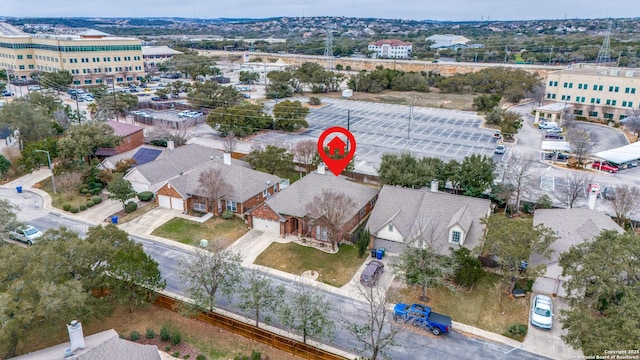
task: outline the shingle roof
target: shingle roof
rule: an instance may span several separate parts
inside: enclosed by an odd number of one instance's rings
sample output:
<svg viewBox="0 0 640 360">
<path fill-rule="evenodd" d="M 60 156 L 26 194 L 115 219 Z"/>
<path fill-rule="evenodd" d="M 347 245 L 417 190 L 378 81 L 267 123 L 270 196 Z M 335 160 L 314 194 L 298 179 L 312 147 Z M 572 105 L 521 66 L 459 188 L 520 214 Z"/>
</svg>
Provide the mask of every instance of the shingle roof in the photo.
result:
<svg viewBox="0 0 640 360">
<path fill-rule="evenodd" d="M 158 146 L 148 145 L 145 144 L 138 147 L 129 151 L 114 155 L 107 158 L 102 161 L 100 165 L 103 168 L 107 168 L 111 169 L 115 168 L 115 164 L 119 161 L 125 159 L 130 159 L 134 157 L 136 153 L 142 149 L 152 149 L 159 150 L 162 152 L 167 151 L 167 148 Z"/>
<path fill-rule="evenodd" d="M 479 244 L 483 235 L 484 227 L 479 221 L 489 214 L 491 204 L 489 200 L 450 194 L 442 192 L 432 192 L 427 189 L 414 189 L 385 185 L 380 192 L 376 205 L 367 223 L 367 228 L 375 236 L 378 231 L 391 222 L 407 241 L 415 234 L 419 232 L 426 222 L 431 222 L 429 231 L 433 232 L 432 239 L 437 243 L 433 245 L 447 245 L 449 236 L 449 228 L 457 224 L 466 231 L 464 246 L 472 249 Z M 444 246 L 436 246 L 444 251 L 448 248 Z"/>
<path fill-rule="evenodd" d="M 85 348 L 76 350 L 72 356 L 65 357 L 65 349 L 69 347 L 70 343 L 68 342 L 21 356 L 14 358 L 20 360 L 61 360 L 65 359 L 78 360 L 101 360 L 124 359 L 149 360 L 161 360 L 161 357 L 156 346 L 139 344 L 119 338 L 118 333 L 112 329 L 106 331 L 85 337 Z"/>
<path fill-rule="evenodd" d="M 614 230 L 623 233 L 623 229 L 604 213 L 589 209 L 582 209 L 574 208 L 572 209 L 541 209 L 535 210 L 533 220 L 533 226 L 541 224 L 554 230 L 558 239 L 550 245 L 554 252 L 551 255 L 551 259 L 545 259 L 535 254 L 531 255 L 531 261 L 533 265 L 544 263 L 549 263 L 557 261 L 561 253 L 567 251 L 571 246 L 583 243 L 591 240 L 598 235 L 603 230 Z"/>
<path fill-rule="evenodd" d="M 199 195 L 199 178 L 201 173 L 209 169 L 214 168 L 222 169 L 222 176 L 227 183 L 233 186 L 233 193 L 225 198 L 235 200 L 240 202 L 244 202 L 262 191 L 279 183 L 280 178 L 274 175 L 251 169 L 241 165 L 237 161 L 227 165 L 218 162 L 206 163 L 185 175 L 167 181 L 179 192 L 184 196 L 191 195 Z"/>
<path fill-rule="evenodd" d="M 342 192 L 348 195 L 352 198 L 356 205 L 351 215 L 354 215 L 370 201 L 376 196 L 379 190 L 350 181 L 341 176 L 337 177 L 332 174 L 325 174 L 323 175 L 313 172 L 292 184 L 266 202 L 273 210 L 280 214 L 298 217 L 302 217 L 307 214 L 306 205 L 311 202 L 316 195 L 320 195 L 323 190 L 331 190 L 335 192 Z"/>
<path fill-rule="evenodd" d="M 106 123 L 111 127 L 114 129 L 114 135 L 119 136 L 126 136 L 130 135 L 139 131 L 141 131 L 145 128 L 142 127 L 122 122 L 112 121 L 107 121 Z"/>
</svg>

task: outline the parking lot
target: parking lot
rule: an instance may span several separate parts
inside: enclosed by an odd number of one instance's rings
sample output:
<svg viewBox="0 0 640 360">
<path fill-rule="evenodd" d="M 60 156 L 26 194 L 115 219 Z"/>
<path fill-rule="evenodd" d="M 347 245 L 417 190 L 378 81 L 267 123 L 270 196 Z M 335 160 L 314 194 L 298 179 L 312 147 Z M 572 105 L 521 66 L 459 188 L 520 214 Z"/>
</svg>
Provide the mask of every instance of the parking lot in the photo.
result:
<svg viewBox="0 0 640 360">
<path fill-rule="evenodd" d="M 356 168 L 362 172 L 370 172 L 378 167 L 382 153 L 393 153 L 410 152 L 419 157 L 435 157 L 447 160 L 455 159 L 459 161 L 473 153 L 492 157 L 498 140 L 493 138 L 494 130 L 479 128 L 482 121 L 475 113 L 431 108 L 413 107 L 413 115 L 409 106 L 323 98 L 323 108 L 311 109 L 307 119 L 310 127 L 298 137 L 293 137 L 289 134 L 277 134 L 271 133 L 257 136 L 254 140 L 261 143 L 271 143 L 290 144 L 309 139 L 317 140 L 323 131 L 332 126 L 348 127 L 357 141 Z M 271 107 L 275 104 L 271 102 L 266 106 Z M 350 120 L 347 125 L 348 111 Z"/>
</svg>

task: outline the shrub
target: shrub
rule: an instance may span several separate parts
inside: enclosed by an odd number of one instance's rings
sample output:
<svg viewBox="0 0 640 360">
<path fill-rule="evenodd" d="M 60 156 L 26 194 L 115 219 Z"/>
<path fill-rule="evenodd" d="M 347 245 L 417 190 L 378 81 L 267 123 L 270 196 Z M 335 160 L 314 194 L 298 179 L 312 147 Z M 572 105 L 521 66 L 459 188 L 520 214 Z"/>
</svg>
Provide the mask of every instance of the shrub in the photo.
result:
<svg viewBox="0 0 640 360">
<path fill-rule="evenodd" d="M 144 201 L 149 201 L 154 198 L 154 193 L 150 191 L 145 191 L 137 194 L 139 200 Z"/>
<path fill-rule="evenodd" d="M 94 195 L 98 195 L 102 190 L 101 188 L 94 188 L 90 190 L 90 194 Z"/>
<path fill-rule="evenodd" d="M 133 341 L 138 341 L 136 340 L 140 339 L 140 333 L 134 330 L 130 334 L 130 340 Z"/>
<path fill-rule="evenodd" d="M 64 204 L 63 206 L 63 210 L 65 211 L 69 211 L 71 207 L 71 205 L 69 204 Z"/>
<path fill-rule="evenodd" d="M 198 354 L 196 358 L 196 360 L 207 360 L 206 356 L 202 354 Z"/>
<path fill-rule="evenodd" d="M 160 337 L 161 341 L 167 341 L 171 338 L 171 334 L 169 328 L 165 326 L 163 326 L 160 331 Z"/>
<path fill-rule="evenodd" d="M 170 351 L 171 347 L 171 346 L 166 345 L 164 349 L 165 349 L 165 353 L 166 352 Z"/>
<path fill-rule="evenodd" d="M 176 330 L 171 335 L 171 341 L 174 346 L 176 346 L 181 343 L 181 335 L 180 331 Z"/>
<path fill-rule="evenodd" d="M 338 71 L 342 71 L 344 68 L 342 64 L 336 64 L 335 69 Z"/>
<path fill-rule="evenodd" d="M 84 204 L 82 204 L 79 206 L 79 210 L 82 211 L 86 210 L 87 208 L 88 207 Z"/>
<path fill-rule="evenodd" d="M 349 65 L 346 65 L 345 70 L 347 71 L 351 71 L 352 69 L 353 68 Z"/>
<path fill-rule="evenodd" d="M 183 358 L 185 359 L 189 359 L 190 358 L 190 354 L 186 354 L 186 356 L 185 354 Z"/>
<path fill-rule="evenodd" d="M 79 191 L 83 194 L 85 194 L 89 193 L 89 189 L 85 187 L 86 188 L 83 188 Z"/>
<path fill-rule="evenodd" d="M 72 213 L 75 214 L 79 212 L 79 211 L 78 207 L 72 207 L 68 210 Z"/>
<path fill-rule="evenodd" d="M 102 198 L 98 196 L 94 196 L 96 197 L 92 197 L 91 200 L 96 204 L 98 204 L 102 202 Z"/>
<path fill-rule="evenodd" d="M 147 339 L 151 339 L 155 338 L 156 335 L 154 330 L 150 328 L 149 327 L 146 331 L 146 337 Z"/>
<path fill-rule="evenodd" d="M 358 257 L 361 258 L 366 254 L 368 246 L 369 246 L 370 238 L 370 233 L 368 230 L 364 229 L 359 232 L 358 235 L 357 243 Z"/>
<path fill-rule="evenodd" d="M 310 97 L 308 102 L 309 102 L 310 105 L 321 105 L 321 101 L 320 98 L 316 97 Z"/>
<path fill-rule="evenodd" d="M 511 338 L 516 340 L 521 341 L 525 338 L 528 329 L 527 325 L 523 324 L 512 324 L 504 335 Z"/>
<path fill-rule="evenodd" d="M 138 206 L 137 207 L 137 203 L 130 201 L 125 206 L 125 213 L 130 213 L 136 210 Z"/>
<path fill-rule="evenodd" d="M 452 252 L 453 256 L 459 266 L 455 274 L 455 282 L 460 285 L 469 288 L 474 285 L 484 276 L 485 272 L 482 267 L 482 263 L 475 257 L 471 255 L 471 251 L 466 248 L 462 247 Z"/>
<path fill-rule="evenodd" d="M 228 209 L 223 211 L 222 216 L 223 219 L 228 220 L 232 219 L 234 217 L 234 213 L 230 210 L 229 211 Z"/>
<path fill-rule="evenodd" d="M 96 204 L 91 200 L 90 200 L 86 202 L 86 207 L 89 208 L 93 207 Z"/>
<path fill-rule="evenodd" d="M 179 358 L 180 356 L 180 352 L 177 351 L 173 353 L 172 356 L 176 358 Z"/>
</svg>

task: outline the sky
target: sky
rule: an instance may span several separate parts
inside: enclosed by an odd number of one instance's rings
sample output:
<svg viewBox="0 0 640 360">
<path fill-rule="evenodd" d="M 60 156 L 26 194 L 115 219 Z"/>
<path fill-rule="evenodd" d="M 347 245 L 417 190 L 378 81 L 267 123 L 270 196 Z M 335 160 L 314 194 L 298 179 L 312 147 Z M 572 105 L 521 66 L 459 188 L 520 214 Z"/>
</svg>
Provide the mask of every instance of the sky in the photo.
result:
<svg viewBox="0 0 640 360">
<path fill-rule="evenodd" d="M 0 15 L 22 17 L 177 17 L 200 18 L 261 18 L 285 16 L 293 17 L 306 16 L 338 16 L 425 20 L 475 21 L 484 20 L 516 20 L 582 18 L 617 18 L 640 17 L 640 0 L 610 0 L 606 1 L 580 0 L 452 0 L 443 1 L 423 0 L 250 0 L 87 0 L 1 0 Z"/>
</svg>

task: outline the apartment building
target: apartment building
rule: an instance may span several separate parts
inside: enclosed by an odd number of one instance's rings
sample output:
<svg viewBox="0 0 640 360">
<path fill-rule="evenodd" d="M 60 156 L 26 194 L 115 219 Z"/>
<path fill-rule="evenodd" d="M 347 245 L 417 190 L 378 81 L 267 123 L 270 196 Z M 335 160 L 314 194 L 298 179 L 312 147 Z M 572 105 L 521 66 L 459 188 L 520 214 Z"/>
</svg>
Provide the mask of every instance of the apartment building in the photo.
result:
<svg viewBox="0 0 640 360">
<path fill-rule="evenodd" d="M 632 68 L 604 67 L 592 64 L 576 64 L 566 69 L 548 73 L 547 80 L 545 98 L 552 101 L 564 102 L 573 106 L 574 115 L 592 119 L 600 119 L 618 121 L 625 118 L 631 110 L 640 106 L 640 70 Z"/>
<path fill-rule="evenodd" d="M 0 23 L 0 68 L 6 69 L 11 77 L 24 80 L 29 79 L 34 72 L 54 72 L 66 70 L 73 74 L 75 85 L 90 85 L 115 82 L 120 83 L 130 82 L 145 76 L 141 46 L 141 40 L 134 38 L 114 37 L 100 31 L 90 30 L 73 35 L 27 34 L 15 27 L 6 23 Z"/>
<path fill-rule="evenodd" d="M 380 40 L 376 42 L 369 43 L 368 50 L 375 53 L 375 57 L 380 58 L 410 58 L 412 53 L 412 44 L 398 40 L 388 39 Z"/>
</svg>

